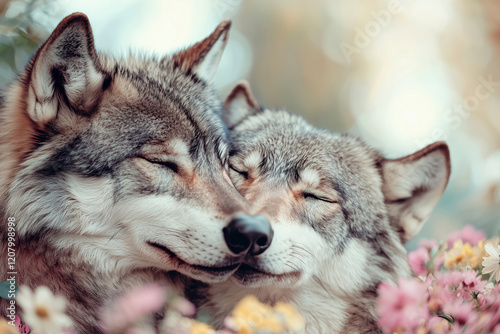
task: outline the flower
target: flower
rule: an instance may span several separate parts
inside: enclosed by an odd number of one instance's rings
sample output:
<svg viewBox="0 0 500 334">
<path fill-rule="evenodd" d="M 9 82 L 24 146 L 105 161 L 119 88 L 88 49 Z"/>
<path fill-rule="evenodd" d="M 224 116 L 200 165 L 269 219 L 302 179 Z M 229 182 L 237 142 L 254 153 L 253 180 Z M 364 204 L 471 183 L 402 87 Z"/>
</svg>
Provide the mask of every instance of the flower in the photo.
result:
<svg viewBox="0 0 500 334">
<path fill-rule="evenodd" d="M 474 305 L 470 303 L 464 302 L 460 300 L 455 300 L 454 302 L 448 303 L 443 306 L 443 310 L 445 314 L 453 316 L 455 326 L 457 325 L 462 327 L 474 323 L 477 319 L 477 313 L 474 312 Z"/>
<path fill-rule="evenodd" d="M 302 330 L 305 326 L 305 321 L 301 314 L 297 310 L 296 308 L 289 304 L 283 303 L 277 303 L 274 307 L 274 311 L 281 313 L 284 319 L 285 324 L 288 329 L 295 332 Z"/>
<path fill-rule="evenodd" d="M 242 299 L 233 310 L 230 317 L 226 318 L 225 322 L 226 326 L 239 334 L 250 334 L 263 332 L 268 333 L 280 333 L 285 332 L 289 333 L 299 331 L 303 329 L 305 325 L 304 319 L 292 305 L 284 303 L 277 303 L 274 308 L 268 305 L 262 303 L 254 296 L 249 295 Z"/>
<path fill-rule="evenodd" d="M 469 266 L 472 268 L 477 268 L 481 263 L 481 258 L 485 255 L 484 248 L 484 241 L 480 241 L 474 246 L 467 242 L 463 244 L 462 240 L 457 240 L 453 245 L 452 249 L 445 253 L 444 267 L 451 269 L 458 265 L 461 268 Z"/>
<path fill-rule="evenodd" d="M 22 324 L 20 319 L 19 316 L 16 315 L 14 321 L 14 323 L 16 327 L 21 334 L 25 333 L 29 333 L 31 332 L 29 326 L 25 325 L 27 324 Z"/>
<path fill-rule="evenodd" d="M 21 286 L 16 298 L 23 311 L 23 320 L 29 325 L 33 332 L 48 334 L 61 333 L 64 328 L 72 327 L 72 320 L 64 313 L 66 306 L 66 301 L 64 297 L 60 296 L 54 296 L 50 290 L 46 286 L 41 286 L 36 289 L 34 293 L 27 286 Z"/>
<path fill-rule="evenodd" d="M 431 331 L 434 333 L 446 333 L 450 326 L 450 323 L 446 320 L 440 317 L 436 316 L 432 316 L 431 315 L 427 323 L 427 330 Z"/>
<path fill-rule="evenodd" d="M 261 303 L 255 296 L 250 295 L 243 298 L 235 307 L 231 314 L 231 318 L 238 333 L 245 334 L 253 334 L 256 329 L 265 330 L 275 333 L 283 332 L 285 328 L 278 317 L 273 314 L 272 307 Z"/>
<path fill-rule="evenodd" d="M 196 307 L 190 302 L 184 298 L 179 297 L 175 297 L 170 303 L 169 308 L 178 312 L 183 316 L 188 317 L 194 317 L 196 314 Z"/>
<path fill-rule="evenodd" d="M 0 334 L 19 334 L 19 332 L 16 327 L 9 324 L 6 319 L 0 317 Z"/>
<path fill-rule="evenodd" d="M 426 262 L 430 260 L 429 253 L 429 251 L 425 248 L 420 248 L 415 251 L 410 252 L 408 255 L 408 260 L 411 267 L 411 268 L 416 275 L 426 275 L 427 271 Z"/>
<path fill-rule="evenodd" d="M 189 334 L 215 334 L 215 330 L 211 327 L 205 324 L 200 322 L 194 321 L 190 329 L 190 330 Z"/>
<path fill-rule="evenodd" d="M 500 244 L 496 249 L 492 245 L 488 243 L 485 247 L 486 252 L 489 254 L 489 257 L 483 257 L 484 261 L 482 262 L 483 268 L 484 266 L 482 273 L 485 274 L 491 273 L 491 279 L 495 278 L 498 283 L 500 280 Z"/>
<path fill-rule="evenodd" d="M 461 272 L 462 276 L 462 283 L 461 281 L 462 286 L 461 287 L 464 292 L 472 293 L 477 292 L 481 292 L 485 286 L 487 282 L 481 280 L 481 278 L 476 271 L 472 270 L 466 270 L 468 271 L 463 271 Z"/>
<path fill-rule="evenodd" d="M 105 331 L 109 333 L 121 332 L 125 329 L 146 316 L 160 309 L 165 304 L 166 298 L 165 289 L 158 285 L 150 285 L 152 286 L 140 287 L 128 292 L 121 297 L 116 301 L 104 309 L 102 319 L 102 326 Z"/>
<path fill-rule="evenodd" d="M 431 240 L 423 238 L 421 239 L 420 239 L 418 244 L 420 248 L 425 248 L 429 251 L 434 250 L 432 249 L 437 249 L 439 246 L 438 242 L 434 240 Z"/>
<path fill-rule="evenodd" d="M 452 247 L 456 241 L 460 240 L 464 243 L 468 243 L 472 246 L 475 246 L 479 241 L 487 239 L 485 235 L 482 231 L 476 230 L 473 226 L 469 225 L 465 225 L 462 230 L 451 233 L 447 240 L 448 248 Z"/>
<path fill-rule="evenodd" d="M 380 283 L 378 290 L 378 303 L 377 312 L 380 316 L 379 321 L 379 325 L 389 332 L 394 332 L 400 330 L 410 330 L 414 329 L 427 318 L 429 314 L 427 306 L 425 302 L 428 296 L 426 285 L 421 282 L 417 279 L 411 279 L 401 278 L 398 283 L 398 287 L 388 283 Z"/>
</svg>

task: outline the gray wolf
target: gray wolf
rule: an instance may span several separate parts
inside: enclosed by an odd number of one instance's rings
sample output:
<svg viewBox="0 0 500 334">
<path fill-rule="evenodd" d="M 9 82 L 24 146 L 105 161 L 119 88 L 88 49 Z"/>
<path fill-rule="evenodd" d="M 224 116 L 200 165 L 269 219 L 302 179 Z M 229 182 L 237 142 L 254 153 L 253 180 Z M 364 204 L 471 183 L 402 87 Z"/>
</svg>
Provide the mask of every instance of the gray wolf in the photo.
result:
<svg viewBox="0 0 500 334">
<path fill-rule="evenodd" d="M 204 40 L 180 52 L 161 58 L 133 56 L 123 59 L 115 59 L 95 51 L 90 23 L 85 15 L 76 13 L 65 18 L 32 58 L 25 71 L 3 94 L 0 116 L 0 203 L 2 246 L 2 263 L 7 263 L 7 220 L 15 220 L 15 267 L 17 284 L 33 287 L 44 285 L 71 301 L 68 313 L 74 320 L 77 332 L 100 333 L 99 314 L 103 304 L 125 290 L 154 281 L 168 282 L 183 290 L 185 276 L 207 282 L 217 282 L 227 279 L 239 265 L 226 246 L 222 229 L 234 219 L 251 221 L 251 216 L 242 215 L 248 205 L 231 184 L 227 171 L 228 148 L 227 135 L 221 119 L 222 101 L 210 83 L 226 44 L 230 22 L 223 22 Z M 0 268 L 0 277 L 8 277 L 3 264 Z M 5 314 L 7 305 L 3 299 L 0 313 Z"/>
<path fill-rule="evenodd" d="M 227 282 L 213 284 L 203 291 L 205 298 L 202 308 L 212 313 L 218 327 L 239 299 L 248 294 L 256 295 L 261 301 L 269 303 L 288 302 L 296 306 L 306 320 L 305 333 L 380 333 L 377 323 L 376 306 L 376 291 L 380 281 L 396 282 L 398 278 L 411 275 L 404 243 L 418 232 L 440 198 L 447 184 L 450 173 L 449 149 L 445 143 L 437 142 L 411 155 L 398 159 L 387 159 L 360 139 L 352 135 L 334 133 L 314 127 L 301 118 L 286 111 L 262 108 L 253 96 L 247 83 L 243 82 L 236 86 L 225 102 L 226 111 L 224 118 L 230 130 L 231 146 L 229 162 L 231 179 L 239 191 L 251 205 L 251 212 L 268 216 L 274 231 L 273 241 L 264 253 L 245 256 L 242 264 Z"/>
</svg>

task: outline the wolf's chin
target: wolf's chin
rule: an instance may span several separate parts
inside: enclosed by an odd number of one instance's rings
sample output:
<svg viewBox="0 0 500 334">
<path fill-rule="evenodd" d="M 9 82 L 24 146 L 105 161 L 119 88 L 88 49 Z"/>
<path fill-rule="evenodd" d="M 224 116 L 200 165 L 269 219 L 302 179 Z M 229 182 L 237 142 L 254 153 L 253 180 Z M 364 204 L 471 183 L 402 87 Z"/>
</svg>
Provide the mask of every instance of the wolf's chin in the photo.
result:
<svg viewBox="0 0 500 334">
<path fill-rule="evenodd" d="M 192 278 L 208 283 L 214 283 L 227 280 L 238 268 L 241 264 L 239 262 L 227 265 L 202 266 L 202 265 L 191 264 L 182 259 L 169 249 L 163 245 L 153 242 L 148 242 L 146 243 L 157 251 L 155 252 L 161 252 L 160 256 L 164 257 L 166 254 L 168 257 L 168 262 L 175 268 L 173 269 Z"/>
<path fill-rule="evenodd" d="M 257 268 L 250 266 L 246 264 L 242 264 L 236 271 L 231 278 L 237 285 L 248 287 L 258 287 L 274 285 L 291 287 L 296 285 L 300 282 L 303 275 L 302 271 L 295 271 L 278 274 L 271 273 L 262 271 Z"/>
</svg>

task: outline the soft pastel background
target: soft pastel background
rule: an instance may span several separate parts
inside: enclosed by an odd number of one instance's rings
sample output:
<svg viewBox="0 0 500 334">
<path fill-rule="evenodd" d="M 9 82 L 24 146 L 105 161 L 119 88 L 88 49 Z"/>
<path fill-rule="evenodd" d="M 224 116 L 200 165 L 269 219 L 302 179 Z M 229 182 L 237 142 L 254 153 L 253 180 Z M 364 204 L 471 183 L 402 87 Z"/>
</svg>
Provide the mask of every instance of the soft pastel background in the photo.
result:
<svg viewBox="0 0 500 334">
<path fill-rule="evenodd" d="M 449 232 L 469 223 L 486 231 L 489 236 L 498 234 L 500 220 L 500 0 L 417 0 L 310 0 L 141 0 L 0 0 L 0 86 L 8 83 L 17 71 L 23 68 L 36 48 L 64 16 L 75 11 L 81 11 L 89 15 L 98 49 L 117 55 L 126 55 L 129 49 L 159 54 L 171 52 L 202 39 L 223 19 L 230 18 L 234 22 L 229 42 L 216 78 L 221 95 L 226 95 L 237 80 L 248 78 L 260 103 L 269 106 L 278 106 L 303 115 L 313 124 L 336 131 L 348 131 L 359 135 L 390 157 L 397 157 L 411 153 L 436 140 L 446 140 L 450 145 L 453 171 L 449 186 L 433 215 L 417 238 L 444 238 Z M 414 250 L 416 243 L 414 239 L 407 247 Z"/>
</svg>

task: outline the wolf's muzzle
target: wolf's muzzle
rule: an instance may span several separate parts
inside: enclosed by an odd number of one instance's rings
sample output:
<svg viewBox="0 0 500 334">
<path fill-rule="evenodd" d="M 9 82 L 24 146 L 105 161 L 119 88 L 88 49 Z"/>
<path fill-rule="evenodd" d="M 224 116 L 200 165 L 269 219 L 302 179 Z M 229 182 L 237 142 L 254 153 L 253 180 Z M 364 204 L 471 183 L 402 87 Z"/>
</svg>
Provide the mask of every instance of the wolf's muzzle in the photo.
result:
<svg viewBox="0 0 500 334">
<path fill-rule="evenodd" d="M 262 254 L 271 244 L 274 233 L 268 220 L 262 215 L 253 216 L 244 214 L 239 214 L 223 229 L 224 237 L 227 245 L 232 252 L 236 254 L 241 254 L 247 252 L 254 256 Z"/>
</svg>

